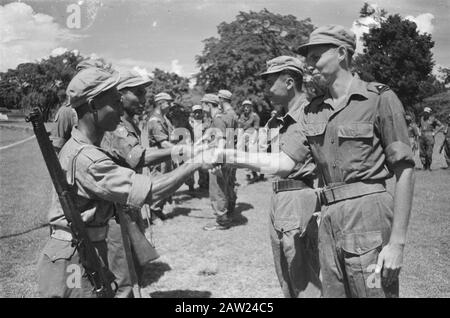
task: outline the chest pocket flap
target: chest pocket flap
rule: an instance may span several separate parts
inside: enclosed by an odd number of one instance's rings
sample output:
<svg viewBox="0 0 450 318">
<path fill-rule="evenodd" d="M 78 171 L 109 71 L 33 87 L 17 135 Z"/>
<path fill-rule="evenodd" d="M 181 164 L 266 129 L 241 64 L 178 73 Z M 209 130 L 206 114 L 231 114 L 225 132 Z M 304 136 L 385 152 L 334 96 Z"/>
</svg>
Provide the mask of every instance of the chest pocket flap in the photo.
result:
<svg viewBox="0 0 450 318">
<path fill-rule="evenodd" d="M 306 123 L 305 126 L 305 132 L 306 136 L 316 136 L 323 135 L 325 131 L 327 124 L 327 122 L 319 122 L 315 123 Z"/>
<path fill-rule="evenodd" d="M 370 122 L 353 122 L 355 123 L 350 123 L 338 126 L 338 137 L 345 138 L 372 138 L 373 136 L 373 132 L 374 128 L 372 123 Z"/>
</svg>

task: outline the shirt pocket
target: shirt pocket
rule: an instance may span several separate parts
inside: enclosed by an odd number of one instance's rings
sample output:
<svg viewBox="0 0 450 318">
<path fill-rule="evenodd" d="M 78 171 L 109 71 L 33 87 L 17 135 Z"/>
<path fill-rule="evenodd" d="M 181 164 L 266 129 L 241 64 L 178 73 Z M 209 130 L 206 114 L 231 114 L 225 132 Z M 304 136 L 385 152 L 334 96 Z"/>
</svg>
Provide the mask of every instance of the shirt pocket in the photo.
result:
<svg viewBox="0 0 450 318">
<path fill-rule="evenodd" d="M 306 123 L 304 126 L 305 135 L 309 137 L 315 137 L 323 135 L 325 131 L 327 124 L 327 122 L 318 122 L 314 123 Z"/>
<path fill-rule="evenodd" d="M 347 172 L 365 170 L 365 166 L 369 166 L 372 164 L 367 160 L 372 152 L 374 133 L 374 126 L 372 122 L 354 122 L 352 123 L 342 124 L 337 127 L 337 135 L 339 142 L 339 147 L 338 147 L 341 160 L 340 168 Z"/>
</svg>

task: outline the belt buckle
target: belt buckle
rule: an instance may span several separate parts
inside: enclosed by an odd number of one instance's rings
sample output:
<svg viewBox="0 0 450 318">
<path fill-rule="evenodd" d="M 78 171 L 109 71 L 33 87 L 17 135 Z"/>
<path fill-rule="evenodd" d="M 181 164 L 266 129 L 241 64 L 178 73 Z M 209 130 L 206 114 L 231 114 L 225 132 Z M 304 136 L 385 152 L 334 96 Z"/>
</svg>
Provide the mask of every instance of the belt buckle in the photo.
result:
<svg viewBox="0 0 450 318">
<path fill-rule="evenodd" d="M 272 188 L 275 193 L 278 193 L 278 181 L 273 181 L 272 184 Z"/>
</svg>

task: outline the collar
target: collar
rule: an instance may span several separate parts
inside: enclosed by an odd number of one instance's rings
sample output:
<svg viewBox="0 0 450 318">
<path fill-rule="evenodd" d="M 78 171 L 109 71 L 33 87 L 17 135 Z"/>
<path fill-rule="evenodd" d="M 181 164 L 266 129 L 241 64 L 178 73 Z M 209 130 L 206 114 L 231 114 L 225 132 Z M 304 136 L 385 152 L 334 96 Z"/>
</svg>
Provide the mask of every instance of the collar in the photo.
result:
<svg viewBox="0 0 450 318">
<path fill-rule="evenodd" d="M 309 103 L 306 97 L 306 94 L 302 94 L 298 100 L 288 112 L 282 119 L 283 122 L 286 122 L 287 119 L 290 118 L 289 120 L 293 120 L 294 122 L 298 122 L 305 106 Z"/>
<path fill-rule="evenodd" d="M 92 145 L 92 144 L 84 134 L 75 126 L 72 130 L 71 132 L 71 136 L 77 143 L 82 144 L 88 144 Z"/>
<path fill-rule="evenodd" d="M 129 121 L 124 118 L 121 118 L 121 122 L 123 125 L 127 130 L 136 134 L 139 135 L 138 129 L 136 125 L 132 122 Z"/>
<path fill-rule="evenodd" d="M 330 93 L 328 89 L 326 93 L 324 96 L 324 102 L 331 106 L 335 111 L 345 107 L 348 103 L 352 96 L 357 95 L 363 96 L 363 97 L 367 99 L 368 97 L 367 82 L 361 80 L 359 77 L 353 76 L 350 86 L 348 90 L 346 98 L 344 102 L 336 107 L 336 105 L 333 105 L 332 98 Z"/>
</svg>

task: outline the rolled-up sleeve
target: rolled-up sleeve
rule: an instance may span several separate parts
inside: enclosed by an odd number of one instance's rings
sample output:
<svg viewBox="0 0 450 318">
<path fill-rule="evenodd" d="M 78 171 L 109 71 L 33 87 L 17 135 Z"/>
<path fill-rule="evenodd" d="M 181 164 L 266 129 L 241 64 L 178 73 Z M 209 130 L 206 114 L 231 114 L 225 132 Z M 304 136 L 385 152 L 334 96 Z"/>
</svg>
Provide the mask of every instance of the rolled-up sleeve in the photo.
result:
<svg viewBox="0 0 450 318">
<path fill-rule="evenodd" d="M 287 131 L 281 136 L 280 141 L 280 150 L 287 154 L 291 159 L 297 163 L 299 162 L 303 162 L 307 159 L 310 154 L 310 149 L 307 142 L 307 139 L 301 128 L 300 124 L 296 123 L 288 127 Z"/>
<path fill-rule="evenodd" d="M 85 176 L 78 176 L 85 179 L 82 183 L 84 188 L 104 200 L 124 204 L 136 207 L 140 207 L 144 204 L 151 193 L 152 185 L 150 177 L 135 173 L 133 170 L 119 166 L 110 159 L 104 159 L 90 164 L 88 168 Z"/>
<path fill-rule="evenodd" d="M 139 164 L 143 162 L 143 156 L 145 152 L 145 148 L 141 146 L 138 139 L 134 136 L 126 131 L 125 128 L 121 127 L 121 131 L 117 130 L 107 133 L 102 141 L 102 148 L 106 149 L 113 157 L 126 162 L 131 168 L 135 169 Z"/>
<path fill-rule="evenodd" d="M 408 132 L 404 109 L 401 102 L 393 91 L 389 90 L 383 93 L 382 92 L 379 108 L 378 106 L 377 122 L 380 132 L 387 163 L 390 166 L 394 165 L 400 162 L 405 162 L 414 166 L 413 154 L 409 140 Z"/>
</svg>

